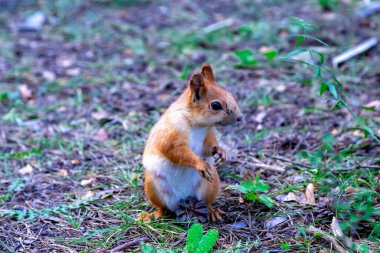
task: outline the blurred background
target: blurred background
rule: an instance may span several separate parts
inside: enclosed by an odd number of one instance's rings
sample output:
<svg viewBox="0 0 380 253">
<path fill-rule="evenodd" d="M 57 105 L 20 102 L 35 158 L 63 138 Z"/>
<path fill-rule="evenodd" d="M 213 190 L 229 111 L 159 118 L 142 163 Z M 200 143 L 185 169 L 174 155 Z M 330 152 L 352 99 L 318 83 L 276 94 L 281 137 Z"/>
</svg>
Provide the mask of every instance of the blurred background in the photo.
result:
<svg viewBox="0 0 380 253">
<path fill-rule="evenodd" d="M 99 244 L 105 233 L 119 231 L 118 238 L 134 238 L 145 233 L 154 245 L 171 245 L 179 236 L 168 235 L 160 242 L 149 229 L 123 224 L 143 211 L 150 210 L 142 191 L 142 177 L 141 156 L 149 130 L 167 106 L 174 101 L 187 85 L 189 76 L 205 63 L 211 64 L 218 83 L 232 92 L 237 99 L 245 116 L 243 124 L 220 129 L 223 147 L 228 151 L 231 161 L 221 173 L 222 181 L 228 186 L 258 174 L 275 189 L 312 179 L 320 182 L 321 196 L 329 198 L 334 187 L 343 183 L 331 168 L 352 168 L 352 164 L 370 163 L 379 167 L 379 146 L 364 135 L 379 136 L 380 86 L 380 49 L 378 42 L 380 31 L 380 2 L 366 0 L 318 0 L 296 1 L 264 0 L 208 1 L 90 0 L 0 0 L 0 224 L 0 251 L 43 249 L 48 250 L 70 248 L 77 250 L 103 247 L 108 248 L 115 244 Z M 270 156 L 281 156 L 287 159 L 312 159 L 314 151 L 327 143 L 339 153 L 342 149 L 354 147 L 352 160 L 331 165 L 325 156 L 319 160 L 328 171 L 295 177 L 292 173 L 302 173 L 289 168 L 285 174 L 262 169 L 253 158 L 270 165 L 286 167 L 286 163 Z M 336 56 L 369 40 L 370 45 L 360 53 L 336 63 L 333 72 L 343 85 L 345 101 L 354 105 L 352 111 L 374 131 L 364 133 L 355 128 L 358 122 L 355 116 L 344 108 L 331 111 L 337 101 L 332 88 L 326 86 L 330 92 L 320 97 L 322 79 L 315 65 L 323 64 L 331 70 Z M 219 227 L 222 238 L 218 249 L 233 247 L 240 240 L 251 242 L 257 239 L 252 233 L 244 233 L 248 221 L 233 225 L 242 217 L 248 217 L 247 207 L 236 205 L 238 196 L 229 190 L 223 190 L 225 198 L 218 203 L 231 213 Z M 284 232 L 260 233 L 261 249 L 278 249 L 283 241 L 282 236 L 293 236 L 298 232 L 288 220 Z M 349 221 L 346 227 L 354 228 L 356 237 L 372 238 L 380 233 L 380 227 L 373 233 L 377 219 L 370 215 L 363 228 L 360 219 Z M 332 199 L 325 200 L 312 215 L 331 218 Z M 294 51 L 300 48 L 314 50 L 318 59 L 311 68 L 294 60 L 312 63 L 308 52 Z M 356 174 L 349 184 L 358 184 L 369 179 Z M 257 218 L 255 227 L 265 229 L 265 218 Z M 309 224 L 312 218 L 309 214 L 301 217 L 300 224 Z M 167 227 L 160 223 L 152 226 L 158 231 L 168 231 Z M 21 235 L 18 231 L 25 231 L 24 222 L 28 223 L 29 235 Z M 357 104 L 372 108 L 372 112 L 359 109 Z M 57 241 L 56 238 L 78 238 L 70 241 Z M 111 230 L 122 223 L 125 230 Z M 237 237 L 229 237 L 229 230 L 235 230 Z M 325 247 L 316 243 L 316 250 Z M 280 209 L 274 209 L 270 215 L 274 215 Z M 170 227 L 179 234 L 182 230 Z M 378 182 L 371 189 L 376 192 Z M 309 35 L 301 38 L 297 34 Z"/>
</svg>

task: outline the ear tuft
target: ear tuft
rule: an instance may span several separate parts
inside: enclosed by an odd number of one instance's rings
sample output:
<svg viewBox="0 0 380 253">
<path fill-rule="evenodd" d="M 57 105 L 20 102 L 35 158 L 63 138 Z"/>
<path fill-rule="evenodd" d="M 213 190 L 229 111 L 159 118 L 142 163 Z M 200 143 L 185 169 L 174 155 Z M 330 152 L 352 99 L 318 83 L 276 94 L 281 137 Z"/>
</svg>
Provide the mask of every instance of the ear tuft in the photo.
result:
<svg viewBox="0 0 380 253">
<path fill-rule="evenodd" d="M 202 65 L 202 69 L 201 72 L 203 76 L 204 77 L 209 80 L 213 81 L 215 80 L 214 78 L 213 71 L 211 65 L 207 64 L 203 64 L 205 65 Z"/>
<path fill-rule="evenodd" d="M 190 80 L 189 85 L 191 90 L 194 95 L 195 99 L 198 100 L 200 99 L 201 95 L 200 95 L 205 88 L 205 84 L 204 79 L 202 75 L 198 73 L 194 74 L 193 74 Z"/>
</svg>

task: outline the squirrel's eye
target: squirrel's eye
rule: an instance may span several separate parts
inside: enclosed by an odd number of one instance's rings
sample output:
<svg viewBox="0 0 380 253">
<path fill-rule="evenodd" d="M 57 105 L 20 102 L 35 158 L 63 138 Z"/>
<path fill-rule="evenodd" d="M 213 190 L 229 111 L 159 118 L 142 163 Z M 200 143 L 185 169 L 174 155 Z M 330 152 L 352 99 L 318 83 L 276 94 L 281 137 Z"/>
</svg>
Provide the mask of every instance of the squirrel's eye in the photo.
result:
<svg viewBox="0 0 380 253">
<path fill-rule="evenodd" d="M 222 109 L 222 105 L 218 102 L 212 102 L 211 104 L 211 108 L 214 110 L 221 110 Z"/>
</svg>

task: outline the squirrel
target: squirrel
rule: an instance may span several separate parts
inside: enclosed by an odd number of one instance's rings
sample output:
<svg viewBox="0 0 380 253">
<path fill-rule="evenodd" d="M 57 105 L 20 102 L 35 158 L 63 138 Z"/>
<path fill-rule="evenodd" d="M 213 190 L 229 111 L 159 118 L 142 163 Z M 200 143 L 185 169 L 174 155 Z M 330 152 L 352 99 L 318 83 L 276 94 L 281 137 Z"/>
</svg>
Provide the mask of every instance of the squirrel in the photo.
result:
<svg viewBox="0 0 380 253">
<path fill-rule="evenodd" d="M 212 222 L 223 219 L 220 217 L 224 212 L 219 209 L 213 209 L 212 204 L 216 199 L 220 186 L 220 179 L 216 169 L 222 166 L 227 159 L 225 150 L 220 147 L 216 138 L 215 127 L 220 125 L 225 126 L 242 120 L 242 113 L 232 94 L 216 83 L 211 65 L 205 64 L 199 72 L 192 75 L 187 87 L 177 100 L 171 104 L 151 130 L 143 154 L 143 162 L 145 181 L 145 192 L 150 203 L 158 209 L 151 214 L 146 213 L 141 215 L 139 219 L 147 221 L 153 218 L 160 218 L 165 214 L 166 210 L 175 211 L 180 200 L 192 197 L 205 201 L 209 214 L 209 218 Z"/>
</svg>

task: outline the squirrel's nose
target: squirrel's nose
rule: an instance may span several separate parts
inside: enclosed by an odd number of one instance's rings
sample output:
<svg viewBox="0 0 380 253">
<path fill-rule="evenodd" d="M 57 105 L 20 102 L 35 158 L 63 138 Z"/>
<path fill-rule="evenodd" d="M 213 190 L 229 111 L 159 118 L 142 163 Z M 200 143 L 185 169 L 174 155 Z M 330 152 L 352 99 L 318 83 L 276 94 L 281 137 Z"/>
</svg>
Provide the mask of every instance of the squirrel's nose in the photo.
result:
<svg viewBox="0 0 380 253">
<path fill-rule="evenodd" d="M 236 122 L 240 122 L 242 120 L 242 116 L 238 116 L 236 120 L 238 121 Z"/>
</svg>

